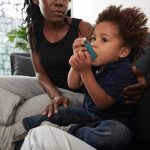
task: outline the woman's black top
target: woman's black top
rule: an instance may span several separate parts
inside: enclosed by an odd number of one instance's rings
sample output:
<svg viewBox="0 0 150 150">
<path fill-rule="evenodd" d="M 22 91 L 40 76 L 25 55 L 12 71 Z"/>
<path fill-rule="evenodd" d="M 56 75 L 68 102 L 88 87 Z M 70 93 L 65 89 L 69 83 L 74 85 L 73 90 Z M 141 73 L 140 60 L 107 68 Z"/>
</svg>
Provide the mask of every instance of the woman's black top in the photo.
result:
<svg viewBox="0 0 150 150">
<path fill-rule="evenodd" d="M 72 23 L 71 21 L 70 27 L 66 35 L 59 41 L 55 43 L 50 43 L 42 34 L 42 39 L 39 45 L 40 45 L 38 50 L 41 61 L 41 63 L 51 81 L 53 82 L 53 84 L 60 88 L 69 89 L 68 85 L 67 84 L 67 77 L 69 69 L 70 69 L 69 60 L 70 57 L 73 53 L 72 45 L 74 41 L 79 35 L 79 22 L 81 21 L 80 19 L 72 18 Z M 81 90 L 76 90 L 79 92 L 81 92 Z"/>
</svg>

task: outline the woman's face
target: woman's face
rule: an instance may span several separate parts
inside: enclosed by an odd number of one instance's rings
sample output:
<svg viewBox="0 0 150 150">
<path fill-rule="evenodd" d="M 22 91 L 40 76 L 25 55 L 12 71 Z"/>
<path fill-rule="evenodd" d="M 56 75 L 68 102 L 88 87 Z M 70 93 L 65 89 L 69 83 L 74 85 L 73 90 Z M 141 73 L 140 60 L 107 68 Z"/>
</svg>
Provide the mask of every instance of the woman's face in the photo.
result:
<svg viewBox="0 0 150 150">
<path fill-rule="evenodd" d="M 43 16 L 44 16 L 45 20 L 50 21 L 56 23 L 54 22 L 59 22 L 63 20 L 64 20 L 65 17 L 67 13 L 69 0 L 38 0 L 38 5 L 40 9 Z"/>
</svg>

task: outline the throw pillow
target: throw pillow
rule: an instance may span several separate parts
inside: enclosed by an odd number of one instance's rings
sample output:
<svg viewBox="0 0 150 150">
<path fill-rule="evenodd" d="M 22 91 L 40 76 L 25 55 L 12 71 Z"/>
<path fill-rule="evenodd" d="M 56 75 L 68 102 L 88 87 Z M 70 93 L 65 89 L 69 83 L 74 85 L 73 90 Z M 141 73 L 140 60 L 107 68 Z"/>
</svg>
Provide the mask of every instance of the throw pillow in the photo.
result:
<svg viewBox="0 0 150 150">
<path fill-rule="evenodd" d="M 29 57 L 17 55 L 15 55 L 14 58 L 14 66 L 15 72 L 14 70 L 14 75 L 20 75 L 31 76 L 35 76 L 35 72 L 32 64 L 31 58 Z"/>
</svg>

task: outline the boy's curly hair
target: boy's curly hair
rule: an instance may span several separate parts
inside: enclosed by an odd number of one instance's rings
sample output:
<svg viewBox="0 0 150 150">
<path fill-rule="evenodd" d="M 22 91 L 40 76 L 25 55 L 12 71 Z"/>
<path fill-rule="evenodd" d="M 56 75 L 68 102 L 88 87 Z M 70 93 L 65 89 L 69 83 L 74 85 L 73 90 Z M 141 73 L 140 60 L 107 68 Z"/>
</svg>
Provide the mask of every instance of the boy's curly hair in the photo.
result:
<svg viewBox="0 0 150 150">
<path fill-rule="evenodd" d="M 146 27 L 147 19 L 144 13 L 142 12 L 141 12 L 140 8 L 132 7 L 134 8 L 128 8 L 122 9 L 122 5 L 118 6 L 118 7 L 113 5 L 111 6 L 110 6 L 101 13 L 99 15 L 96 21 L 96 25 L 97 24 L 104 21 L 109 21 L 113 23 L 117 26 L 119 30 L 119 34 L 122 38 L 125 46 L 127 46 L 131 48 L 131 51 L 128 57 L 129 57 L 131 61 L 133 61 L 138 58 L 143 54 L 144 54 L 144 48 L 147 44 L 146 38 L 148 33 L 148 28 Z"/>
</svg>

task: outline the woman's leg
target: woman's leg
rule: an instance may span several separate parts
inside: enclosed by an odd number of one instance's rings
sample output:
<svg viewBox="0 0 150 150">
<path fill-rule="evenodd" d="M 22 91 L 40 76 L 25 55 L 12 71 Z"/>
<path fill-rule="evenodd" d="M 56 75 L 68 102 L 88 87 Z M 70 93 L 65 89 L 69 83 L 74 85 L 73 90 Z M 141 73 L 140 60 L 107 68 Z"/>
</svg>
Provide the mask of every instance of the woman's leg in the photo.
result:
<svg viewBox="0 0 150 150">
<path fill-rule="evenodd" d="M 21 128 L 21 124 L 19 123 L 12 125 L 12 124 L 14 120 L 17 109 L 20 105 L 22 103 L 27 99 L 34 96 L 44 93 L 46 93 L 44 91 L 38 82 L 36 78 L 31 77 L 19 76 L 0 76 L 0 149 L 3 150 L 9 150 L 13 149 L 14 145 L 15 136 L 16 132 L 19 132 L 22 136 L 22 131 L 24 132 L 23 128 Z M 33 110 L 33 105 L 31 105 L 32 108 Z M 27 107 L 26 110 L 28 109 Z M 17 129 L 16 127 L 17 124 Z"/>
<path fill-rule="evenodd" d="M 84 99 L 84 94 L 82 93 L 73 92 L 65 89 L 59 88 L 58 89 L 64 97 L 66 97 L 69 101 L 69 105 L 73 106 L 77 106 L 81 107 L 83 103 Z"/>
<path fill-rule="evenodd" d="M 99 150 L 122 150 L 126 149 L 129 144 L 130 144 L 132 136 L 130 131 L 126 126 L 119 122 L 114 120 L 108 120 L 100 122 L 96 127 L 85 126 L 85 127 L 78 128 L 71 133 L 72 134 L 76 137 L 87 143 L 92 146 Z"/>
<path fill-rule="evenodd" d="M 38 95 L 44 94 L 45 92 L 39 83 L 36 77 L 22 76 L 0 76 L 0 89 L 3 89 L 21 97 L 22 99 L 26 99 L 31 98 Z M 60 88 L 57 89 L 61 92 L 61 94 L 70 100 L 71 104 L 76 105 L 81 105 L 83 101 L 83 94 L 79 93 L 71 92 L 71 91 Z M 1 90 L 0 92 L 0 96 L 2 94 Z"/>
<path fill-rule="evenodd" d="M 68 133 L 58 129 L 54 127 L 48 126 L 41 126 L 34 129 L 30 130 L 22 146 L 21 150 L 78 150 L 97 150 L 92 147 L 84 142 L 69 134 Z"/>
<path fill-rule="evenodd" d="M 20 76 L 0 76 L 0 88 L 4 89 L 10 92 L 11 93 L 12 93 L 21 97 L 21 99 L 27 99 L 32 97 L 38 95 L 45 93 L 43 89 L 39 83 L 36 77 Z"/>
<path fill-rule="evenodd" d="M 1 109 L 0 118 L 0 124 L 3 125 L 11 125 L 13 122 L 14 116 L 19 105 L 20 104 L 24 102 L 24 100 L 28 99 L 29 98 L 40 94 L 45 93 L 44 91 L 38 82 L 38 81 L 35 77 L 17 76 L 0 76 L 0 111 Z"/>
</svg>

